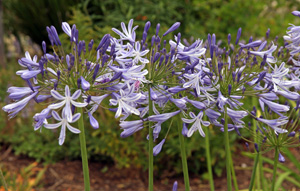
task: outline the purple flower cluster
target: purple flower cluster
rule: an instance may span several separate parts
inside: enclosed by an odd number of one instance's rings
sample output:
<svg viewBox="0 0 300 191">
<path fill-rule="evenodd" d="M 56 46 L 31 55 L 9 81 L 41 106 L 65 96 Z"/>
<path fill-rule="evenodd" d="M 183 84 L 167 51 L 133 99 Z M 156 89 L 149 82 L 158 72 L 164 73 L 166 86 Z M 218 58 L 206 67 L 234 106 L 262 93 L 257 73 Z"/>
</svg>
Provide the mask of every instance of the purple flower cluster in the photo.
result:
<svg viewBox="0 0 300 191">
<path fill-rule="evenodd" d="M 174 38 L 166 39 L 169 33 L 173 32 L 181 26 L 178 21 L 160 35 L 160 23 L 156 27 L 156 33 L 152 36 L 148 33 L 151 26 L 150 21 L 145 24 L 141 40 L 137 39 L 136 32 L 137 28 L 131 19 L 127 25 L 121 22 L 121 30 L 115 28 L 111 29 L 120 37 L 116 39 L 109 34 L 105 34 L 95 49 L 93 39 L 89 42 L 86 50 L 86 43 L 78 39 L 78 31 L 74 24 L 71 28 L 67 22 L 62 22 L 62 29 L 70 37 L 71 51 L 63 50 L 56 29 L 52 26 L 47 28 L 49 39 L 53 48 L 52 53 L 46 53 L 46 42 L 42 43 L 44 54 L 39 60 L 36 55 L 32 59 L 28 52 L 19 60 L 19 64 L 25 69 L 16 72 L 27 83 L 28 87 L 12 87 L 8 89 L 9 96 L 14 102 L 2 108 L 12 118 L 19 112 L 32 100 L 38 103 L 44 102 L 48 105 L 42 112 L 34 115 L 35 125 L 35 131 L 43 126 L 49 129 L 61 127 L 59 142 L 60 146 L 64 142 L 67 128 L 74 133 L 81 132 L 70 125 L 81 117 L 76 108 L 83 108 L 85 113 L 89 117 L 91 126 L 95 129 L 99 128 L 99 123 L 93 115 L 104 99 L 109 98 L 110 110 L 115 112 L 115 118 L 120 119 L 120 126 L 123 131 L 120 137 L 127 137 L 144 128 L 146 124 L 152 124 L 154 141 L 159 138 L 163 123 L 176 115 L 183 123 L 182 134 L 190 138 L 196 130 L 201 136 L 205 136 L 203 129 L 211 125 L 219 128 L 224 131 L 224 117 L 229 116 L 228 131 L 235 131 L 241 136 L 239 129 L 245 127 L 244 119 L 248 116 L 253 117 L 257 122 L 268 126 L 277 134 L 289 132 L 283 128 L 290 120 L 286 113 L 293 109 L 287 104 L 282 104 L 279 100 L 280 96 L 295 103 L 297 111 L 300 100 L 298 92 L 300 88 L 299 71 L 300 61 L 298 61 L 300 28 L 296 26 L 289 27 L 288 35 L 283 38 L 291 43 L 285 46 L 290 52 L 295 66 L 291 67 L 279 56 L 284 48 L 277 49 L 277 44 L 266 39 L 255 40 L 251 37 L 248 42 L 240 40 L 242 29 L 238 30 L 234 44 L 230 42 L 233 35 L 229 34 L 226 44 L 217 42 L 216 34 L 208 35 L 206 40 L 196 39 L 193 43 L 181 38 L 181 33 L 177 33 Z M 251 97 L 256 98 L 260 108 L 250 109 L 244 104 Z M 166 135 L 154 148 L 154 155 L 158 154 L 166 140 Z M 59 123 L 48 124 L 50 117 Z M 258 116 L 257 110 L 268 115 Z"/>
</svg>

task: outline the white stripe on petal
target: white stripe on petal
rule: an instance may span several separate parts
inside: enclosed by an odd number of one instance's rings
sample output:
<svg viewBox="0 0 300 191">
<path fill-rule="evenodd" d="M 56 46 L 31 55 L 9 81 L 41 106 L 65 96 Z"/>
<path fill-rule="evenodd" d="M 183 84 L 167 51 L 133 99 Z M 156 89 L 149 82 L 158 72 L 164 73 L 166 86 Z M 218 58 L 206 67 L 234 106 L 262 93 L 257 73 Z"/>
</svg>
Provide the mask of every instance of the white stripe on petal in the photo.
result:
<svg viewBox="0 0 300 191">
<path fill-rule="evenodd" d="M 66 100 L 64 100 L 58 103 L 49 105 L 48 108 L 51 109 L 57 109 L 62 107 L 66 102 Z"/>
<path fill-rule="evenodd" d="M 60 93 L 55 90 L 51 90 L 51 94 L 55 99 L 59 100 L 63 100 L 66 98 L 64 97 L 63 97 Z"/>
<path fill-rule="evenodd" d="M 82 115 L 79 113 L 75 113 L 77 114 L 73 115 L 73 118 L 71 122 L 72 123 L 76 122 L 80 117 Z"/>
<path fill-rule="evenodd" d="M 64 110 L 65 116 L 68 122 L 71 122 L 73 117 L 72 116 L 71 106 L 69 101 L 66 101 L 66 106 L 64 108 L 65 112 Z"/>
<path fill-rule="evenodd" d="M 77 90 L 77 92 L 76 90 L 72 96 L 72 100 L 77 100 L 81 94 L 81 90 Z"/>
<path fill-rule="evenodd" d="M 66 134 L 66 123 L 63 123 L 62 126 L 59 138 L 59 145 L 62 145 L 64 143 Z"/>
<path fill-rule="evenodd" d="M 70 90 L 68 85 L 66 85 L 65 88 L 65 95 L 66 97 L 70 97 Z"/>
<path fill-rule="evenodd" d="M 88 103 L 84 103 L 76 102 L 72 100 L 71 99 L 71 103 L 76 107 L 84 107 L 88 105 Z"/>
<path fill-rule="evenodd" d="M 58 113 L 57 112 L 53 110 L 52 113 L 52 115 L 54 118 L 55 119 L 58 121 L 61 121 L 62 120 Z"/>
<path fill-rule="evenodd" d="M 81 132 L 80 130 L 73 127 L 69 124 L 67 124 L 68 129 L 73 133 L 78 134 Z"/>
<path fill-rule="evenodd" d="M 48 129 L 54 129 L 59 127 L 60 125 L 61 127 L 62 122 L 58 122 L 60 123 L 52 124 L 44 124 L 44 127 Z"/>
</svg>

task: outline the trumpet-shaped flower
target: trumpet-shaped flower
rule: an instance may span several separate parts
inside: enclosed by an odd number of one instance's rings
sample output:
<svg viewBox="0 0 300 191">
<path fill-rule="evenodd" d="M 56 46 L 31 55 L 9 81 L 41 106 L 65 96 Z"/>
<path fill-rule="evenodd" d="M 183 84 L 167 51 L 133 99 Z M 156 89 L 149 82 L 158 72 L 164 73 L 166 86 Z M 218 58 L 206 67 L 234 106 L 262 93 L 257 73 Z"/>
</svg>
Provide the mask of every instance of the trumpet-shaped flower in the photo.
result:
<svg viewBox="0 0 300 191">
<path fill-rule="evenodd" d="M 185 123 L 193 123 L 192 127 L 189 130 L 187 134 L 187 137 L 191 137 L 193 133 L 197 130 L 198 130 L 201 136 L 204 137 L 205 137 L 205 134 L 202 128 L 201 124 L 207 127 L 208 125 L 209 127 L 210 123 L 209 121 L 204 121 L 202 120 L 203 116 L 203 112 L 201 110 L 197 116 L 192 112 L 189 113 L 189 114 L 192 119 L 181 118 L 183 119 L 181 120 Z"/>
<path fill-rule="evenodd" d="M 120 95 L 113 93 L 113 94 L 115 97 L 115 99 L 111 99 L 109 100 L 111 104 L 115 106 L 118 105 L 118 108 L 114 118 L 116 118 L 120 117 L 123 111 L 126 114 L 131 114 L 140 115 L 140 111 L 137 109 L 135 107 L 136 102 L 142 97 L 142 94 L 140 93 L 134 93 L 134 90 L 135 88 L 133 84 L 127 92 L 123 91 L 125 90 L 120 89 Z"/>
<path fill-rule="evenodd" d="M 27 105 L 29 101 L 35 97 L 38 93 L 38 91 L 37 91 L 33 93 L 29 96 L 17 102 L 4 106 L 2 109 L 6 112 L 10 113 L 9 116 L 11 118 L 15 117 L 17 114 L 19 112 Z"/>
<path fill-rule="evenodd" d="M 281 112 L 285 112 L 289 111 L 290 107 L 289 106 L 280 104 L 267 100 L 263 98 L 259 98 L 259 102 L 263 111 L 264 111 L 264 104 L 265 104 L 273 111 L 279 115 L 282 116 Z"/>
<path fill-rule="evenodd" d="M 183 88 L 189 88 L 187 87 L 195 88 L 198 96 L 199 95 L 201 94 L 202 85 L 201 87 L 200 82 L 203 86 L 204 82 L 202 78 L 201 78 L 204 74 L 201 69 L 198 73 L 188 74 L 184 74 L 184 77 L 188 79 L 189 81 L 183 84 Z"/>
<path fill-rule="evenodd" d="M 131 56 L 134 57 L 133 62 L 134 64 L 138 64 L 139 62 L 147 64 L 145 63 L 149 63 L 149 60 L 147 58 L 143 58 L 146 56 L 144 55 L 147 55 L 149 51 L 148 49 L 141 51 L 141 46 L 140 42 L 135 42 L 135 48 L 134 48 Z"/>
<path fill-rule="evenodd" d="M 153 115 L 148 117 L 148 120 L 151 121 L 162 123 L 174 116 L 180 113 L 180 110 L 174 112 L 161 114 Z"/>
<path fill-rule="evenodd" d="M 265 51 L 248 51 L 252 54 L 258 56 L 262 58 L 265 56 L 263 55 L 267 55 L 267 57 L 266 61 L 269 65 L 269 63 L 274 63 L 278 60 L 271 54 L 277 49 L 277 46 L 273 43 L 270 49 Z"/>
<path fill-rule="evenodd" d="M 119 72 L 121 72 L 121 74 L 125 81 L 126 80 L 137 80 L 143 82 L 147 82 L 146 78 L 145 80 L 145 75 L 149 74 L 147 69 L 143 70 L 145 66 L 144 64 L 141 65 L 136 65 L 126 69 L 121 69 L 113 66 L 109 66 L 112 70 L 118 73 Z"/>
<path fill-rule="evenodd" d="M 274 129 L 275 132 L 280 133 L 285 133 L 289 132 L 285 129 L 280 128 L 280 126 L 282 126 L 288 123 L 288 121 L 289 121 L 287 117 L 279 117 L 278 119 L 274 119 L 270 120 L 261 118 L 257 118 L 257 120 L 261 122 L 266 124 L 273 129 Z"/>
<path fill-rule="evenodd" d="M 132 28 L 133 24 L 133 19 L 131 19 L 128 24 L 128 30 L 126 27 L 124 22 L 121 23 L 121 27 L 123 31 L 123 33 L 117 29 L 116 28 L 112 28 L 113 31 L 121 37 L 121 40 L 127 40 L 133 43 L 134 42 L 135 42 L 136 35 L 135 31 L 138 26 L 136 26 Z"/>
<path fill-rule="evenodd" d="M 76 107 L 83 107 L 87 106 L 87 103 L 82 103 L 74 101 L 76 100 L 80 97 L 81 93 L 81 90 L 79 90 L 75 91 L 73 95 L 71 97 L 71 93 L 68 85 L 66 85 L 65 88 L 65 96 L 63 96 L 58 92 L 55 90 L 51 90 L 51 95 L 56 99 L 61 101 L 61 102 L 49 105 L 48 108 L 54 110 L 52 109 L 57 109 L 62 107 L 65 106 L 64 109 L 65 115 L 69 123 L 70 122 L 73 120 L 71 109 L 71 105 L 73 105 Z"/>
<path fill-rule="evenodd" d="M 227 108 L 227 113 L 228 115 L 232 120 L 235 124 L 244 124 L 244 123 L 241 119 L 248 115 L 246 111 L 236 111 L 229 108 Z"/>
<path fill-rule="evenodd" d="M 43 112 L 35 114 L 34 117 L 33 117 L 36 122 L 34 126 L 34 130 L 38 130 L 44 123 L 47 123 L 47 119 L 49 116 L 49 114 L 51 118 L 50 111 L 52 111 L 48 108 L 45 109 L 41 111 Z"/>
<path fill-rule="evenodd" d="M 9 98 L 13 99 L 14 100 L 19 100 L 23 98 L 24 96 L 28 95 L 33 92 L 31 88 L 29 87 L 12 87 L 8 88 L 7 92 L 10 93 Z M 34 91 L 36 91 L 41 87 L 39 86 L 35 86 L 37 87 L 33 87 Z"/>
<path fill-rule="evenodd" d="M 73 133 L 78 134 L 81 132 L 80 130 L 73 127 L 68 123 L 73 123 L 77 121 L 80 117 L 81 115 L 80 113 L 76 113 L 73 117 L 72 115 L 72 120 L 69 121 L 67 118 L 65 110 L 65 107 L 62 112 L 62 119 L 56 111 L 52 111 L 52 115 L 55 120 L 59 121 L 58 123 L 52 124 L 44 124 L 44 127 L 48 129 L 55 129 L 61 126 L 61 129 L 59 139 L 59 145 L 62 145 L 64 142 L 66 135 L 66 128 L 67 128 Z"/>
<path fill-rule="evenodd" d="M 192 63 L 199 60 L 201 56 L 205 54 L 206 50 L 206 48 L 203 48 L 202 45 L 203 40 L 197 39 L 191 46 L 187 47 L 185 46 L 181 43 L 179 42 L 178 44 L 178 40 L 179 40 L 175 35 L 175 39 L 177 42 L 175 42 L 171 40 L 169 42 L 170 46 L 174 48 L 177 47 L 177 56 L 179 60 L 188 60 Z"/>
<path fill-rule="evenodd" d="M 143 128 L 143 122 L 145 121 L 141 120 L 137 120 L 133 121 L 121 121 L 120 126 L 122 130 L 123 128 L 123 131 L 120 136 L 123 138 L 127 137 L 140 130 Z"/>
</svg>

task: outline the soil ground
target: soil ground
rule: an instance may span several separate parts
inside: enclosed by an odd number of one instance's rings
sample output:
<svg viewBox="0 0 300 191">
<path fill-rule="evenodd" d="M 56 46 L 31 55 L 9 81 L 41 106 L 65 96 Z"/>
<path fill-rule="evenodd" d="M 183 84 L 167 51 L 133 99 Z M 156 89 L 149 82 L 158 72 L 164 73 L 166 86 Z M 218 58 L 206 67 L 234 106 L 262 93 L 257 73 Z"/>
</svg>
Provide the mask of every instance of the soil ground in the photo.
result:
<svg viewBox="0 0 300 191">
<path fill-rule="evenodd" d="M 114 166 L 110 166 L 93 162 L 90 162 L 89 166 L 90 168 L 91 190 L 94 191 L 147 191 L 147 172 L 137 169 L 127 168 L 129 169 L 119 169 Z M 83 177 L 81 161 L 62 161 L 55 164 L 47 165 L 46 170 L 39 184 L 40 186 L 34 189 L 36 191 L 83 191 Z M 21 168 L 23 169 L 34 163 L 37 169 L 42 169 L 45 167 L 41 164 L 36 164 L 34 160 L 27 157 L 14 155 L 12 151 L 8 150 L 4 150 L 2 156 L 0 156 L 0 161 L 3 169 L 8 172 L 15 172 L 19 173 Z M 240 191 L 241 190 L 246 191 L 250 181 L 251 173 L 251 168 L 253 164 L 253 160 L 244 156 L 240 153 L 234 153 L 234 165 Z M 174 181 L 178 180 L 178 191 L 183 191 L 184 189 L 183 176 L 179 176 L 177 177 L 161 177 L 160 179 L 154 180 L 154 191 L 172 191 L 172 186 Z M 210 190 L 208 181 L 201 178 L 200 175 L 191 175 L 190 179 L 191 189 L 193 191 L 206 191 Z M 224 171 L 223 175 L 214 179 L 216 191 L 223 191 L 227 190 L 226 176 Z M 288 182 L 284 182 L 283 185 L 287 190 L 296 191 L 300 189 Z M 295 149 L 291 151 L 300 159 L 299 149 Z M 289 167 L 294 168 L 292 163 L 287 160 L 285 165 Z M 268 173 L 265 173 L 265 177 L 269 180 L 271 180 L 272 175 Z M 264 167 L 273 168 L 265 163 Z"/>
</svg>

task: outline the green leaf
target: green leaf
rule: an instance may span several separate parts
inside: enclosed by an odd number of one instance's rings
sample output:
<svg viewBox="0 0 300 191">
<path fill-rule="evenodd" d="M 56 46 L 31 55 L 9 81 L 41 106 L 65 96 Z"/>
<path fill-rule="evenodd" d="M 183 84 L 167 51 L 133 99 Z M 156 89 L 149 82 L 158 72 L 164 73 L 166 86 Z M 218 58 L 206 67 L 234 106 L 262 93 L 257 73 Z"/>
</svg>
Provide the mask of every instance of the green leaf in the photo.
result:
<svg viewBox="0 0 300 191">
<path fill-rule="evenodd" d="M 277 178 L 275 185 L 275 190 L 279 190 L 278 189 L 281 185 L 282 183 L 286 178 L 287 177 L 292 173 L 290 172 L 286 172 L 282 174 Z"/>
</svg>

